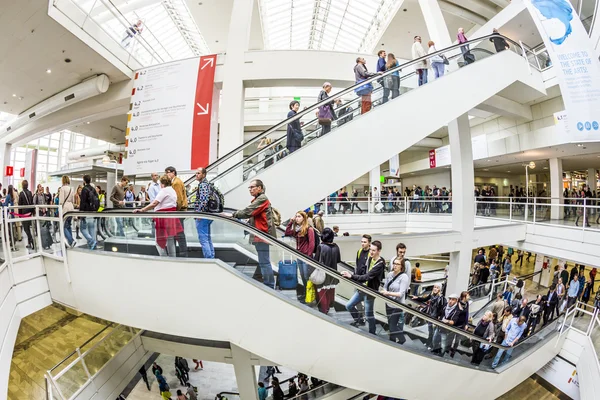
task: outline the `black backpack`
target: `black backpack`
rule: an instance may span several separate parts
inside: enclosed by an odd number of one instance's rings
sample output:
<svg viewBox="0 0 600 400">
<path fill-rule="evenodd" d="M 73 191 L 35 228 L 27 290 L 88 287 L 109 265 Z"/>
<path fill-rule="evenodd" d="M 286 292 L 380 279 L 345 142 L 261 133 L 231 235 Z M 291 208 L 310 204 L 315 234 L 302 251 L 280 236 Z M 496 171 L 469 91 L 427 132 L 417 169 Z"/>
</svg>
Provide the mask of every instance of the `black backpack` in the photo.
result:
<svg viewBox="0 0 600 400">
<path fill-rule="evenodd" d="M 209 183 L 210 190 L 208 203 L 207 204 L 207 208 L 209 212 L 216 213 L 220 213 L 224 211 L 224 197 L 220 190 L 212 183 Z"/>
<path fill-rule="evenodd" d="M 100 208 L 100 203 L 98 195 L 95 189 L 88 185 L 84 186 L 84 190 L 87 190 L 88 194 L 87 199 L 88 201 L 87 206 L 87 210 L 85 211 L 96 211 Z"/>
<path fill-rule="evenodd" d="M 316 254 L 320 244 L 321 243 L 320 236 L 319 232 L 314 228 L 310 227 L 309 229 L 312 229 L 314 233 L 314 239 L 315 245 L 313 250 L 313 254 Z"/>
</svg>

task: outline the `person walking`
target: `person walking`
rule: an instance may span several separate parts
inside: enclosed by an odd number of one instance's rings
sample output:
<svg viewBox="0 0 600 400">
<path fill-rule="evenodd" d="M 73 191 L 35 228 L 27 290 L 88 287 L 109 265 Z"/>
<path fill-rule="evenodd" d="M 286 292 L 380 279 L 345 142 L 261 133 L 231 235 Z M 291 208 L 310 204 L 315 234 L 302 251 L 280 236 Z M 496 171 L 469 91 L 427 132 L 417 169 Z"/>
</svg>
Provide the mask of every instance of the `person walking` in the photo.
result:
<svg viewBox="0 0 600 400">
<path fill-rule="evenodd" d="M 96 212 L 100 205 L 99 199 L 96 190 L 91 185 L 91 176 L 87 174 L 83 176 L 84 184 L 80 198 L 80 211 L 85 212 Z M 90 250 L 94 250 L 97 246 L 96 237 L 97 228 L 96 225 L 96 221 L 94 217 L 80 217 L 81 232 L 86 240 Z"/>
<path fill-rule="evenodd" d="M 431 66 L 433 70 L 435 78 L 437 79 L 443 76 L 445 71 L 445 63 L 446 61 L 442 55 L 438 54 L 431 57 Z M 428 54 L 430 55 L 437 52 L 434 41 L 429 41 L 428 44 L 429 49 Z"/>
<path fill-rule="evenodd" d="M 418 86 L 422 86 L 428 82 L 428 59 L 423 59 L 414 65 L 416 71 L 418 75 Z M 419 59 L 427 55 L 421 43 L 421 37 L 418 35 L 414 37 L 414 42 L 411 49 L 412 55 L 413 60 Z"/>
<path fill-rule="evenodd" d="M 61 179 L 62 185 L 59 189 L 58 193 L 59 199 L 59 205 L 62 205 L 63 210 L 63 214 L 74 210 L 75 191 L 70 186 L 70 178 L 64 174 Z M 71 227 L 73 217 L 67 217 L 64 222 L 64 236 L 68 247 L 76 247 L 76 242 L 73 238 Z"/>
<path fill-rule="evenodd" d="M 177 211 L 186 211 L 188 207 L 188 201 L 187 194 L 184 183 L 177 175 L 177 170 L 171 166 L 165 169 L 165 173 L 170 180 L 171 178 L 171 185 L 177 196 Z M 182 230 L 176 234 L 175 239 L 179 247 L 179 256 L 186 259 L 188 256 L 187 242 L 185 234 L 185 218 L 180 218 L 180 223 L 182 227 Z"/>
<path fill-rule="evenodd" d="M 255 179 L 250 182 L 249 189 L 250 194 L 253 198 L 250 205 L 243 209 L 239 210 L 232 214 L 226 213 L 222 213 L 225 216 L 241 219 L 249 219 L 248 223 L 255 228 L 272 237 L 276 237 L 277 233 L 273 215 L 274 214 L 269 200 L 265 193 L 265 185 L 261 180 Z M 270 257 L 270 246 L 268 242 L 255 235 L 250 234 L 250 243 L 254 245 L 257 253 L 259 266 L 262 277 L 263 283 L 270 288 L 274 288 L 274 277 Z"/>
<path fill-rule="evenodd" d="M 405 273 L 405 260 L 397 258 L 392 262 L 392 269 L 388 274 L 385 280 L 383 288 L 379 293 L 399 303 L 404 304 L 407 291 L 409 290 L 409 278 Z M 389 329 L 389 339 L 395 343 L 404 344 L 406 340 L 403 333 L 404 321 L 404 311 L 398 307 L 386 302 L 385 306 L 388 319 Z"/>
<path fill-rule="evenodd" d="M 23 179 L 22 184 L 22 190 L 19 196 L 18 202 L 21 207 L 19 209 L 19 213 L 24 216 L 34 216 L 35 212 L 35 208 L 31 207 L 24 208 L 21 206 L 25 205 L 32 206 L 34 203 L 33 199 L 33 195 L 28 188 L 28 181 Z M 26 220 L 28 221 L 23 221 L 22 225 L 28 240 L 27 248 L 35 251 L 35 242 L 33 238 L 32 231 L 32 225 L 30 220 Z"/>
<path fill-rule="evenodd" d="M 187 387 L 186 393 L 189 399 L 190 400 L 198 400 L 197 394 L 195 389 L 194 386 L 193 387 L 189 381 L 186 385 Z"/>
<path fill-rule="evenodd" d="M 526 327 L 525 321 L 526 317 L 522 316 L 513 318 L 508 325 L 505 333 L 505 337 L 501 345 L 511 347 L 509 350 L 499 349 L 492 363 L 492 368 L 496 368 L 499 364 L 501 360 L 504 353 L 506 353 L 505 362 L 509 360 L 513 350 L 513 348 L 524 332 Z"/>
<path fill-rule="evenodd" d="M 332 121 L 337 119 L 337 117 L 334 108 L 334 104 L 339 104 L 341 100 L 337 99 L 338 100 L 332 100 L 320 106 L 319 106 L 317 115 L 319 124 L 322 127 L 321 136 L 326 134 L 330 132 L 331 130 Z M 329 98 L 329 94 L 332 90 L 332 86 L 330 82 L 325 82 L 318 96 L 317 102 L 325 101 Z"/>
<path fill-rule="evenodd" d="M 301 148 L 302 142 L 304 138 L 299 118 L 294 121 L 290 122 L 287 126 L 286 147 L 290 153 L 292 153 L 300 148 Z M 289 105 L 290 110 L 287 115 L 288 120 L 289 119 L 295 116 L 298 112 L 300 106 L 300 102 L 293 100 Z"/>
<path fill-rule="evenodd" d="M 145 367 L 144 368 L 143 364 L 139 370 L 139 372 L 149 391 L 151 390 L 147 374 Z"/>
<path fill-rule="evenodd" d="M 113 187 L 109 200 L 112 202 L 113 208 L 124 208 L 125 204 L 125 187 L 128 187 L 129 180 L 127 177 L 123 176 L 118 184 Z M 122 217 L 116 217 L 115 220 L 117 227 L 117 234 L 124 237 L 125 235 Z"/>
<path fill-rule="evenodd" d="M 213 220 L 205 218 L 200 218 L 195 220 L 200 245 L 202 248 L 203 257 L 209 259 L 213 259 L 216 257 L 211 235 L 211 227 Z M 212 189 L 206 177 L 207 172 L 205 168 L 198 168 L 195 175 L 198 182 L 196 198 L 195 212 L 209 212 L 208 205 Z"/>
</svg>

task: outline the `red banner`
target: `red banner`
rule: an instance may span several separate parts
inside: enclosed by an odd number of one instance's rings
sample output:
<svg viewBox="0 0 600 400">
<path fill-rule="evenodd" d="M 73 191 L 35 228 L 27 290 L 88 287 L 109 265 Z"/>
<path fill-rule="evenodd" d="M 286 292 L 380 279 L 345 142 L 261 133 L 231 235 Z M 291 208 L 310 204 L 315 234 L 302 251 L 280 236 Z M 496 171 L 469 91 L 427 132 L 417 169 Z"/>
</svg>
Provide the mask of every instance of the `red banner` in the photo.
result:
<svg viewBox="0 0 600 400">
<path fill-rule="evenodd" d="M 191 158 L 191 169 L 193 170 L 199 167 L 205 167 L 209 164 L 210 144 L 210 135 L 213 93 L 216 64 L 216 55 L 208 55 L 200 58 L 196 88 L 196 92 L 192 133 Z"/>
<path fill-rule="evenodd" d="M 23 177 L 21 178 L 25 177 L 25 168 L 20 168 L 20 177 Z"/>
<path fill-rule="evenodd" d="M 436 151 L 433 149 L 429 151 L 429 167 L 432 168 L 436 168 Z"/>
<path fill-rule="evenodd" d="M 5 176 L 13 176 L 14 171 L 14 167 L 12 166 L 6 166 L 5 172 Z"/>
</svg>

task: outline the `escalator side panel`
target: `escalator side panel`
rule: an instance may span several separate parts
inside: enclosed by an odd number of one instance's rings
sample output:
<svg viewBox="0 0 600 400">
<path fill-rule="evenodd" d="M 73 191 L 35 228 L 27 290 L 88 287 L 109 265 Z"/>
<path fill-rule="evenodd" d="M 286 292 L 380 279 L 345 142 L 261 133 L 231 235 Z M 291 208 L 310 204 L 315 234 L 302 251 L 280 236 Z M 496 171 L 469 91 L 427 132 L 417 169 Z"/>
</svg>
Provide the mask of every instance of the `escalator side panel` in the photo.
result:
<svg viewBox="0 0 600 400">
<path fill-rule="evenodd" d="M 544 86 L 540 72 L 530 69 L 523 58 L 512 52 L 502 52 L 455 71 L 442 78 L 407 93 L 332 131 L 323 137 L 277 162 L 271 167 L 259 172 L 254 178 L 260 179 L 265 183 L 268 197 L 285 217 L 322 199 L 330 193 L 351 182 L 445 125 L 516 82 L 520 82 L 523 86 L 544 93 Z M 225 194 L 227 207 L 238 208 L 246 207 L 249 200 L 248 183 L 244 182 Z"/>
<path fill-rule="evenodd" d="M 231 342 L 261 357 L 345 387 L 400 398 L 420 398 L 435 389 L 435 398 L 448 399 L 479 397 L 484 392 L 487 398 L 495 398 L 528 377 L 554 357 L 561 346 L 555 347 L 555 341 L 550 339 L 520 362 L 498 374 L 459 366 L 450 360 L 403 350 L 358 329 L 339 324 L 314 310 L 291 302 L 280 293 L 265 289 L 263 285 L 248 279 L 219 260 L 190 260 L 136 256 L 114 253 L 103 253 L 77 250 L 67 252 L 72 283 L 71 288 L 79 311 L 119 323 L 144 329 L 181 336 Z M 432 377 L 437 377 L 445 384 L 435 388 L 431 387 Z M 60 297 L 60 293 L 52 292 L 53 297 Z M 49 279 L 60 274 L 48 274 Z"/>
</svg>

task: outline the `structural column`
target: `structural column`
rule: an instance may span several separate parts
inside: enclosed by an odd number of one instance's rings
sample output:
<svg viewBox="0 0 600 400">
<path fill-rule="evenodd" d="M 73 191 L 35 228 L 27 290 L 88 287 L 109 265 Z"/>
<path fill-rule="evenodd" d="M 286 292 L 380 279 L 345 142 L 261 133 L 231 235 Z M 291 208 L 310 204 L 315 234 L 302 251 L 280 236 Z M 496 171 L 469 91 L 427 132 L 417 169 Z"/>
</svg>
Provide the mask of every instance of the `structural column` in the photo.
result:
<svg viewBox="0 0 600 400">
<path fill-rule="evenodd" d="M 257 379 L 251 357 L 251 353 L 242 348 L 231 343 L 231 349 L 232 353 L 234 370 L 235 372 L 238 389 L 240 399 L 258 400 L 257 385 Z"/>
<path fill-rule="evenodd" d="M 370 202 L 369 207 L 369 212 L 374 212 L 374 208 L 377 203 L 374 199 L 376 195 L 381 200 L 381 185 L 380 181 L 381 171 L 380 165 L 379 165 L 369 172 L 369 189 L 371 192 L 375 192 L 374 188 L 378 189 L 377 190 L 377 194 L 373 193 L 373 197 Z"/>
<path fill-rule="evenodd" d="M 564 214 L 560 205 L 564 203 L 563 198 L 563 181 L 562 177 L 563 173 L 562 159 L 556 158 L 549 159 L 550 180 L 551 202 L 551 220 L 561 219 Z"/>
<path fill-rule="evenodd" d="M 12 144 L 4 142 L 0 142 L 0 154 L 1 160 L 0 165 L 2 169 L 1 174 L 2 174 L 2 178 L 1 182 L 3 187 L 8 187 L 8 178 L 6 175 L 6 166 L 8 166 L 10 162 L 10 156 L 12 148 Z"/>
<path fill-rule="evenodd" d="M 458 251 L 451 252 L 446 294 L 459 293 L 468 287 L 473 245 L 475 213 L 474 202 L 474 173 L 471 136 L 468 115 L 464 114 L 452 121 L 448 125 L 452 166 L 451 170 L 452 180 L 452 229 L 461 233 L 461 240 Z"/>
<path fill-rule="evenodd" d="M 596 193 L 595 192 L 597 188 L 597 184 L 596 169 L 592 168 L 588 170 L 588 175 L 587 182 L 592 193 Z"/>
<path fill-rule="evenodd" d="M 419 0 L 419 4 L 426 24 L 430 39 L 435 42 L 437 50 L 440 50 L 453 44 L 444 18 L 438 2 L 437 0 Z M 427 43 L 423 43 L 423 47 L 427 48 Z"/>
<path fill-rule="evenodd" d="M 244 101 L 245 97 L 243 75 L 245 53 L 248 49 L 254 0 L 234 0 L 228 34 L 228 41 L 225 60 L 223 81 L 222 98 L 219 110 L 221 116 L 220 121 L 219 154 L 219 158 L 243 143 L 244 123 Z"/>
</svg>

